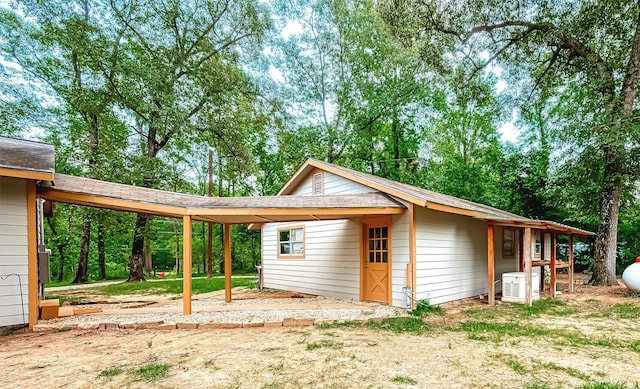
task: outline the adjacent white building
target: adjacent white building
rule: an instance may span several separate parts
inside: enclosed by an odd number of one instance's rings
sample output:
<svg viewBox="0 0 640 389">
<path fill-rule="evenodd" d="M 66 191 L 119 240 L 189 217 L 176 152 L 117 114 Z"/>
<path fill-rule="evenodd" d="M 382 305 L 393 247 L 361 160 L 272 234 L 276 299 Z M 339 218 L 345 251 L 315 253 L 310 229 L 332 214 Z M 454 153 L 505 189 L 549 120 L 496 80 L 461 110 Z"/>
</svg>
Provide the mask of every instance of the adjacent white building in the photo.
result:
<svg viewBox="0 0 640 389">
<path fill-rule="evenodd" d="M 399 307 L 407 307 L 407 290 L 412 301 L 425 300 L 435 304 L 486 294 L 493 295 L 501 289 L 500 281 L 503 273 L 525 270 L 525 256 L 529 259 L 530 267 L 549 265 L 551 257 L 558 266 L 552 241 L 557 234 L 588 236 L 588 232 L 551 222 L 533 220 L 490 207 L 315 160 L 308 160 L 279 192 L 279 196 L 357 195 L 367 193 L 382 193 L 403 206 L 405 212 L 394 215 L 363 217 L 351 219 L 262 224 L 262 255 L 263 281 L 265 287 L 365 301 L 378 301 Z M 523 250 L 523 232 L 527 227 L 532 231 L 529 257 Z M 493 237 L 491 245 L 487 239 L 490 233 Z"/>
</svg>

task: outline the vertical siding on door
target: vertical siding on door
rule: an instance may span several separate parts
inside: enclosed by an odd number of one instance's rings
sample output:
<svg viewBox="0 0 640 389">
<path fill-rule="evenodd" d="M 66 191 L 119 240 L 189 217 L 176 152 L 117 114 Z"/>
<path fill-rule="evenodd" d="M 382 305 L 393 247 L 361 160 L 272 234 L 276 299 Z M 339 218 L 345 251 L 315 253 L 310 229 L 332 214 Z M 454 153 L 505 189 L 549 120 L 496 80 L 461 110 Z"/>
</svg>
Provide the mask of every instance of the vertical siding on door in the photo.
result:
<svg viewBox="0 0 640 389">
<path fill-rule="evenodd" d="M 336 220 L 332 221 L 318 221 L 302 223 L 271 223 L 263 225 L 262 234 L 262 249 L 264 276 L 264 286 L 270 288 L 343 298 L 359 300 L 360 260 L 360 239 L 359 222 L 351 220 Z M 277 229 L 289 226 L 305 225 L 305 259 L 277 259 Z"/>
<path fill-rule="evenodd" d="M 27 191 L 26 180 L 3 177 L 0 177 L 0 326 L 14 325 L 28 323 L 28 259 L 27 218 Z"/>
</svg>

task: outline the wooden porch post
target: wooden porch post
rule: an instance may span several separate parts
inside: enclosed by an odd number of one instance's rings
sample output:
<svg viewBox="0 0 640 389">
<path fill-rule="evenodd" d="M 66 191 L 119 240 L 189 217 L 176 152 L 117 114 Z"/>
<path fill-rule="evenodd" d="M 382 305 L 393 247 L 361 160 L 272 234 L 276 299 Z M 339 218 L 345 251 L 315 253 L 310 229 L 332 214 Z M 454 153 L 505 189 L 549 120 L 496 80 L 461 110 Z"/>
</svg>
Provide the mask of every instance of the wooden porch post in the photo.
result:
<svg viewBox="0 0 640 389">
<path fill-rule="evenodd" d="M 224 258 L 225 280 L 225 302 L 231 302 L 232 297 L 231 294 L 231 274 L 232 270 L 231 255 L 231 224 L 223 224 L 224 234 Z"/>
<path fill-rule="evenodd" d="M 192 301 L 191 303 L 192 290 L 192 219 L 190 215 L 185 215 L 183 218 L 183 315 L 190 315 L 192 310 Z"/>
<path fill-rule="evenodd" d="M 546 259 L 545 256 L 545 235 L 543 231 L 540 231 L 541 250 L 540 255 L 540 261 L 542 262 Z M 540 266 L 540 291 L 544 291 L 544 290 L 545 268 L 544 265 Z"/>
<path fill-rule="evenodd" d="M 551 232 L 550 241 L 550 286 L 551 298 L 555 298 L 556 288 L 556 252 L 557 248 L 556 243 L 556 234 Z"/>
<path fill-rule="evenodd" d="M 29 327 L 31 328 L 38 323 L 39 315 L 39 285 L 37 247 L 38 243 L 37 238 L 38 229 L 37 224 L 37 214 L 36 205 L 38 200 L 36 198 L 36 180 L 27 180 L 27 229 L 28 271 L 28 284 L 27 288 L 28 296 L 28 319 Z"/>
<path fill-rule="evenodd" d="M 524 240 L 523 233 L 524 229 L 520 229 L 518 232 L 518 237 L 519 251 L 518 255 L 519 259 L 519 264 L 518 271 L 523 273 L 524 269 L 524 243 L 523 238 Z"/>
<path fill-rule="evenodd" d="M 523 249 L 523 253 L 525 280 L 525 302 L 528 306 L 532 304 L 532 245 L 531 247 L 532 240 L 531 227 L 524 227 Z"/>
<path fill-rule="evenodd" d="M 568 273 L 569 281 L 569 293 L 573 293 L 574 291 L 574 257 L 573 238 L 573 234 L 569 234 L 568 239 L 568 253 L 569 269 Z"/>
<path fill-rule="evenodd" d="M 494 225 L 489 223 L 487 225 L 487 233 L 488 255 L 488 305 L 494 305 L 495 301 L 495 269 L 494 240 Z"/>
</svg>

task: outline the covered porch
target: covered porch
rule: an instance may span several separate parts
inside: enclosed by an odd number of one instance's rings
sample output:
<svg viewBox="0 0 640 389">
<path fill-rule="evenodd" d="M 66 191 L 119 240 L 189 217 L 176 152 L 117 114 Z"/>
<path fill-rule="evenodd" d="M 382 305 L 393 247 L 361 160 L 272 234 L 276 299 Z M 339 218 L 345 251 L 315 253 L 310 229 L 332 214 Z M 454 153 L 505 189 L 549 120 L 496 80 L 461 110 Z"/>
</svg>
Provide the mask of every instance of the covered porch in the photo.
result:
<svg viewBox="0 0 640 389">
<path fill-rule="evenodd" d="M 231 244 L 231 225 L 236 224 L 255 224 L 275 222 L 288 222 L 345 219 L 358 219 L 363 217 L 400 214 L 405 212 L 405 207 L 382 193 L 371 193 L 352 195 L 312 196 L 234 197 L 223 198 L 195 196 L 71 176 L 59 174 L 55 174 L 54 181 L 42 181 L 37 188 L 37 196 L 44 200 L 148 215 L 182 219 L 183 223 L 183 298 L 182 315 L 192 314 L 192 221 L 219 223 L 223 226 L 224 248 L 225 302 L 232 302 L 231 279 L 232 271 Z"/>
<path fill-rule="evenodd" d="M 550 278 L 550 297 L 555 299 L 557 288 L 557 271 L 561 269 L 567 269 L 568 275 L 568 293 L 574 293 L 574 241 L 575 237 L 582 238 L 593 235 L 591 232 L 554 222 L 541 220 L 521 220 L 515 221 L 496 218 L 486 219 L 487 225 L 487 271 L 488 301 L 489 305 L 494 305 L 496 300 L 496 283 L 500 281 L 495 278 L 496 238 L 495 231 L 497 227 L 507 228 L 517 232 L 513 237 L 512 248 L 517 247 L 518 271 L 524 273 L 525 286 L 524 291 L 524 303 L 531 306 L 533 299 L 532 295 L 533 287 L 533 267 L 540 267 L 540 290 L 544 290 L 545 278 L 545 269 L 548 265 Z M 567 261 L 561 261 L 558 255 L 558 236 L 566 236 L 567 242 Z M 504 244 L 504 235 L 500 241 Z"/>
</svg>

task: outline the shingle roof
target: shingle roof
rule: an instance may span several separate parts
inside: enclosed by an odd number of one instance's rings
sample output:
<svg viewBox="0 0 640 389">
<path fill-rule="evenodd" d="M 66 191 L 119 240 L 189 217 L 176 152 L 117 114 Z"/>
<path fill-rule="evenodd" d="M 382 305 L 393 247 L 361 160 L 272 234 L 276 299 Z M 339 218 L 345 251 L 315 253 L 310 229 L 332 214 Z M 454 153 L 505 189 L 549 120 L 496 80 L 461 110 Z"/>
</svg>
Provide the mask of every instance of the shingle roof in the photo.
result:
<svg viewBox="0 0 640 389">
<path fill-rule="evenodd" d="M 0 137 L 0 168 L 37 173 L 44 173 L 45 176 L 53 174 L 55 167 L 54 161 L 55 157 L 54 147 L 50 144 L 38 142 L 4 137 Z"/>
<path fill-rule="evenodd" d="M 433 204 L 451 208 L 455 210 L 467 211 L 468 216 L 500 222 L 515 222 L 529 224 L 536 226 L 554 226 L 559 230 L 565 230 L 590 236 L 591 232 L 568 226 L 555 222 L 540 220 L 535 220 L 482 204 L 439 193 L 388 179 L 350 169 L 337 165 L 313 159 L 309 159 L 280 190 L 279 195 L 286 195 L 292 192 L 295 188 L 308 173 L 315 168 L 328 171 L 379 191 L 420 206 L 436 209 Z"/>
<path fill-rule="evenodd" d="M 55 201 L 94 206 L 102 206 L 106 208 L 178 217 L 188 214 L 199 220 L 205 219 L 214 221 L 244 223 L 258 223 L 268 221 L 292 221 L 330 219 L 353 217 L 359 213 L 368 214 L 400 213 L 405 207 L 382 193 L 371 193 L 362 195 L 306 196 L 224 197 L 207 197 L 146 188 L 60 174 L 56 174 L 54 183 L 42 182 L 38 188 L 42 197 Z"/>
</svg>

